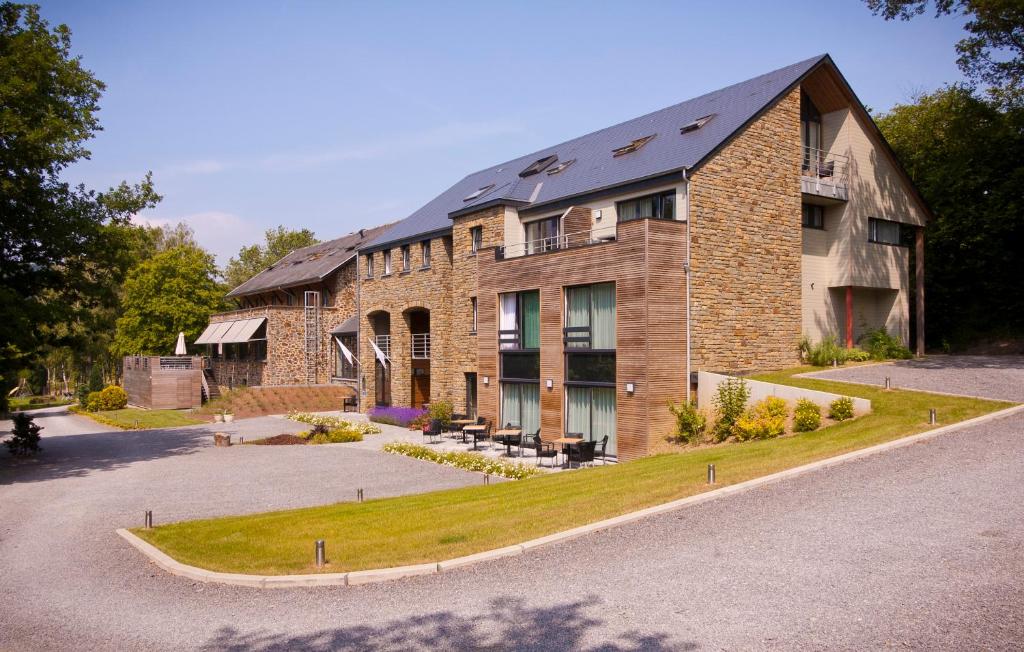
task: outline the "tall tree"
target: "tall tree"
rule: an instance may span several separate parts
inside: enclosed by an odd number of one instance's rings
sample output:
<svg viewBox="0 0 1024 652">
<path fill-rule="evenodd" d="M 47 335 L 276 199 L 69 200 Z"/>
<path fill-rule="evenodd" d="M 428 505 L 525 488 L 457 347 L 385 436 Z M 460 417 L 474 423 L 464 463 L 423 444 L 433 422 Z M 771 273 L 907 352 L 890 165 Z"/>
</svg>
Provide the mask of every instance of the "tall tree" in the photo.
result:
<svg viewBox="0 0 1024 652">
<path fill-rule="evenodd" d="M 1024 101 L 1024 3 L 1020 0 L 935 0 L 936 16 L 958 14 L 968 17 L 965 29 L 968 35 L 956 44 L 958 66 L 973 83 L 987 85 L 991 94 L 1003 107 L 1020 106 Z M 908 20 L 925 13 L 929 0 L 865 0 L 872 12 L 889 20 L 897 19 Z"/>
<path fill-rule="evenodd" d="M 956 348 L 991 335 L 1024 336 L 1024 294 L 1019 290 L 1021 253 L 1024 249 L 1024 109 L 1003 110 L 996 102 L 979 99 L 968 88 L 955 86 L 917 97 L 912 104 L 898 105 L 876 121 L 937 217 L 928 227 L 926 241 L 926 309 L 930 343 L 946 342 Z"/>
<path fill-rule="evenodd" d="M 184 332 L 188 341 L 194 341 L 206 326 L 209 314 L 222 308 L 223 287 L 217 282 L 217 269 L 212 255 L 197 246 L 181 245 L 158 253 L 132 270 L 124 284 L 124 294 L 112 349 L 117 355 L 143 354 L 156 355 L 172 353 L 179 332 Z"/>
<path fill-rule="evenodd" d="M 136 186 L 125 183 L 102 193 L 64 183 L 59 175 L 69 165 L 90 155 L 84 144 L 100 129 L 96 114 L 104 85 L 70 55 L 70 31 L 64 24 L 53 28 L 39 16 L 38 6 L 4 2 L 0 4 L 0 233 L 0 305 L 4 306 L 4 319 L 0 320 L 0 378 L 9 385 L 17 368 L 44 345 L 47 337 L 60 335 L 59 325 L 85 318 L 93 307 L 108 300 L 125 269 L 120 238 L 110 236 L 134 214 L 160 201 L 149 176 Z M 4 392 L 0 392 L 0 411 L 5 407 Z"/>
<path fill-rule="evenodd" d="M 308 229 L 294 230 L 287 229 L 283 226 L 279 226 L 275 229 L 268 229 L 265 233 L 265 245 L 257 244 L 242 248 L 237 257 L 230 258 L 224 273 L 227 289 L 233 289 L 282 258 L 293 250 L 319 243 L 313 231 Z"/>
</svg>

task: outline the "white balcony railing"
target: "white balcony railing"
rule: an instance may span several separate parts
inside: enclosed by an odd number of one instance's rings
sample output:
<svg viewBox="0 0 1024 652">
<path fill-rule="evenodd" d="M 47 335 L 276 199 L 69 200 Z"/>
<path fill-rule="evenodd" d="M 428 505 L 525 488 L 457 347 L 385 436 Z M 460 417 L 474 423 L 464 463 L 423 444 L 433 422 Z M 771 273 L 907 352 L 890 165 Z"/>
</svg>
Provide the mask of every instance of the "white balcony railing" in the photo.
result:
<svg viewBox="0 0 1024 652">
<path fill-rule="evenodd" d="M 385 354 L 383 355 L 390 357 L 390 351 L 391 335 L 376 335 L 374 339 L 375 343 L 380 350 Z"/>
<path fill-rule="evenodd" d="M 497 248 L 496 255 L 498 259 L 517 257 L 537 254 L 557 250 L 566 249 L 604 242 L 614 241 L 616 237 L 616 230 L 613 226 L 592 229 L 524 242 L 505 245 Z"/>
<path fill-rule="evenodd" d="M 846 155 L 834 154 L 820 149 L 804 146 L 803 151 L 801 188 L 803 192 L 843 200 L 848 200 L 848 177 L 849 159 Z"/>
<path fill-rule="evenodd" d="M 430 359 L 431 341 L 431 337 L 430 333 L 411 334 L 412 359 Z"/>
</svg>

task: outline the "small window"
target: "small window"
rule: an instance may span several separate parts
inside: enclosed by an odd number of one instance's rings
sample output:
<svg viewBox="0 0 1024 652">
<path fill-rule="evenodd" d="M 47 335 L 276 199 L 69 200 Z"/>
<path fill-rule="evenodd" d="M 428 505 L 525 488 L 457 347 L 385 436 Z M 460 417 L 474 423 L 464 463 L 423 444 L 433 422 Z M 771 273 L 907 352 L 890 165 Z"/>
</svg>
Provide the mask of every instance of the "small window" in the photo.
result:
<svg viewBox="0 0 1024 652">
<path fill-rule="evenodd" d="M 477 297 L 471 297 L 472 320 L 471 323 L 472 327 L 471 328 L 472 333 L 476 333 L 478 329 L 478 304 Z"/>
<path fill-rule="evenodd" d="M 669 191 L 663 193 L 655 194 L 624 201 L 617 202 L 616 209 L 619 222 L 650 218 L 654 219 L 675 220 L 675 191 Z"/>
<path fill-rule="evenodd" d="M 901 237 L 901 225 L 897 222 L 876 218 L 869 218 L 869 242 L 894 245 L 902 245 L 903 241 Z"/>
<path fill-rule="evenodd" d="M 384 275 L 386 276 L 392 274 L 392 269 L 391 250 L 386 250 L 383 255 L 384 265 Z"/>
<path fill-rule="evenodd" d="M 429 268 L 431 265 L 431 243 L 428 239 L 421 242 L 422 268 Z"/>
<path fill-rule="evenodd" d="M 525 178 L 540 173 L 558 160 L 557 155 L 552 155 L 539 159 L 519 173 L 519 176 Z"/>
<path fill-rule="evenodd" d="M 802 227 L 812 229 L 824 229 L 824 207 L 817 205 L 807 204 L 803 204 L 802 209 Z"/>
<path fill-rule="evenodd" d="M 374 261 L 373 254 L 367 254 L 365 257 L 365 274 L 367 279 L 370 279 L 374 278 Z"/>
<path fill-rule="evenodd" d="M 411 268 L 411 260 L 410 245 L 405 245 L 401 247 L 402 267 L 403 271 L 409 271 Z"/>
<path fill-rule="evenodd" d="M 482 246 L 482 226 L 476 226 L 470 228 L 471 240 L 471 248 L 473 254 L 477 253 Z"/>
<path fill-rule="evenodd" d="M 715 114 L 709 114 L 711 115 L 704 116 L 684 125 L 680 129 L 680 134 L 686 134 L 698 130 L 713 118 Z"/>
<path fill-rule="evenodd" d="M 547 171 L 547 175 L 554 175 L 559 173 L 563 171 L 577 161 L 575 159 L 571 159 L 560 163 Z"/>
<path fill-rule="evenodd" d="M 491 184 L 480 188 L 464 198 L 465 202 L 471 201 L 478 198 L 493 188 L 494 188 L 494 184 Z"/>
<path fill-rule="evenodd" d="M 656 134 L 652 134 L 635 140 L 625 146 L 613 150 L 613 156 L 617 157 L 637 151 L 649 142 L 655 138 Z"/>
</svg>

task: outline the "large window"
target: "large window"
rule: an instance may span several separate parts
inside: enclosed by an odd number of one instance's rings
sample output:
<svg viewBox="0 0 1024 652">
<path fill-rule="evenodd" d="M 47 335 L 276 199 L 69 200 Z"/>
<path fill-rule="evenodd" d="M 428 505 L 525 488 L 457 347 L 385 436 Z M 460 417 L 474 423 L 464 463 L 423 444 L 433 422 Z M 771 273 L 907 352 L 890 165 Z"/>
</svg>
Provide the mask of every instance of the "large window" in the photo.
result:
<svg viewBox="0 0 1024 652">
<path fill-rule="evenodd" d="M 471 244 L 472 253 L 477 253 L 479 249 L 483 247 L 482 238 L 482 227 L 480 226 L 470 227 Z"/>
<path fill-rule="evenodd" d="M 499 295 L 499 348 L 503 350 L 539 350 L 540 343 L 539 312 L 539 291 L 526 291 L 528 292 L 508 293 Z"/>
<path fill-rule="evenodd" d="M 802 204 L 802 224 L 803 228 L 820 229 L 824 229 L 824 209 L 822 206 L 809 204 Z"/>
<path fill-rule="evenodd" d="M 358 343 L 355 333 L 351 334 L 342 334 L 337 336 L 338 340 L 349 351 L 353 358 L 353 362 L 349 362 L 341 348 L 335 344 L 336 354 L 336 376 L 345 379 L 357 379 L 356 368 L 354 362 L 357 358 L 358 354 Z"/>
<path fill-rule="evenodd" d="M 805 172 L 810 171 L 816 174 L 820 164 L 821 138 L 821 114 L 810 98 L 806 93 L 801 92 L 801 133 L 804 150 L 803 168 Z"/>
<path fill-rule="evenodd" d="M 675 191 L 649 195 L 616 203 L 616 210 L 619 221 L 627 221 L 647 218 L 671 220 L 675 219 Z"/>
<path fill-rule="evenodd" d="M 551 217 L 527 223 L 525 227 L 527 246 L 527 253 L 531 254 L 559 248 L 559 229 L 560 220 L 558 216 Z"/>
<path fill-rule="evenodd" d="M 585 439 L 599 441 L 608 436 L 607 453 L 616 455 L 616 299 L 614 282 L 565 288 L 565 317 L 564 324 L 566 412 L 565 429 L 567 433 L 580 433 Z"/>
<path fill-rule="evenodd" d="M 900 223 L 892 221 L 875 218 L 869 218 L 869 241 L 875 243 L 898 245 L 904 244 L 901 235 L 901 227 Z"/>
<path fill-rule="evenodd" d="M 522 429 L 525 435 L 530 436 L 539 430 L 540 417 L 539 400 L 540 366 L 540 308 L 538 291 L 499 294 L 499 347 L 501 351 L 501 425 L 509 424 Z"/>
<path fill-rule="evenodd" d="M 502 427 L 508 424 L 515 428 L 521 429 L 524 436 L 529 437 L 538 432 L 540 428 L 540 414 L 539 383 L 512 383 L 503 381 L 501 385 L 501 418 L 500 423 Z"/>
</svg>

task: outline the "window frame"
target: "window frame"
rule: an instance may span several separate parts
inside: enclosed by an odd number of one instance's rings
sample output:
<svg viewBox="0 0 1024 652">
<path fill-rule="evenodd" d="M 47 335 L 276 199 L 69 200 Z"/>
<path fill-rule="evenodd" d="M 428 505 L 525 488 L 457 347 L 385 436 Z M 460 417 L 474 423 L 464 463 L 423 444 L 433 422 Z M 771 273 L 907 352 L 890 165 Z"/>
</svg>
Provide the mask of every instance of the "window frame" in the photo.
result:
<svg viewBox="0 0 1024 652">
<path fill-rule="evenodd" d="M 616 222 L 624 222 L 635 221 L 645 219 L 655 219 L 667 221 L 682 221 L 677 218 L 677 212 L 676 189 L 659 192 L 617 201 L 615 202 L 616 218 Z M 656 214 L 648 217 L 622 218 L 622 206 L 631 203 L 645 201 L 643 200 L 657 199 L 656 210 Z M 672 217 L 666 217 L 663 216 L 666 197 L 671 197 Z"/>
<path fill-rule="evenodd" d="M 825 212 L 824 207 L 816 204 L 802 203 L 801 227 L 807 229 L 826 230 L 825 223 Z M 806 209 L 812 209 L 812 217 L 817 217 L 817 224 L 809 224 L 807 220 L 808 214 Z"/>
<path fill-rule="evenodd" d="M 471 247 L 471 254 L 477 254 L 479 250 L 483 247 L 482 226 L 481 225 L 470 227 Z"/>
<path fill-rule="evenodd" d="M 422 264 L 421 269 L 429 269 L 431 266 L 431 240 L 423 240 L 421 243 L 421 262 Z"/>
<path fill-rule="evenodd" d="M 354 364 L 349 364 L 342 353 L 339 346 L 334 342 L 336 360 L 334 377 L 346 380 L 358 380 L 358 367 Z M 358 338 L 355 334 L 349 333 L 338 335 L 331 335 L 340 341 L 350 350 L 353 355 L 354 359 L 358 361 Z M 352 372 L 351 376 L 344 375 L 346 367 L 351 367 Z M 350 339 L 351 343 L 345 340 Z"/>
<path fill-rule="evenodd" d="M 888 220 L 883 218 L 868 217 L 868 243 L 900 247 L 908 247 L 909 245 L 905 243 L 903 235 L 903 227 L 902 223 L 892 220 Z M 896 241 L 892 242 L 885 240 L 878 239 L 877 234 L 877 225 L 882 223 L 895 225 L 896 229 Z"/>
<path fill-rule="evenodd" d="M 403 245 L 400 247 L 400 251 L 402 267 L 401 272 L 407 272 L 411 271 L 411 249 L 410 245 Z"/>
<path fill-rule="evenodd" d="M 392 273 L 392 250 L 388 249 L 383 252 L 384 271 L 383 276 L 390 276 Z"/>
<path fill-rule="evenodd" d="M 471 334 L 476 334 L 478 331 L 478 323 L 479 311 L 478 298 L 474 296 L 470 297 L 472 314 L 471 329 Z"/>
<path fill-rule="evenodd" d="M 365 256 L 365 278 L 370 279 L 374 279 L 374 254 L 370 253 Z"/>
</svg>

